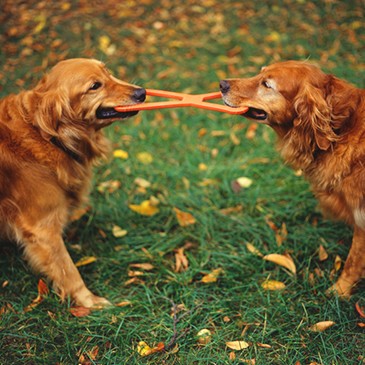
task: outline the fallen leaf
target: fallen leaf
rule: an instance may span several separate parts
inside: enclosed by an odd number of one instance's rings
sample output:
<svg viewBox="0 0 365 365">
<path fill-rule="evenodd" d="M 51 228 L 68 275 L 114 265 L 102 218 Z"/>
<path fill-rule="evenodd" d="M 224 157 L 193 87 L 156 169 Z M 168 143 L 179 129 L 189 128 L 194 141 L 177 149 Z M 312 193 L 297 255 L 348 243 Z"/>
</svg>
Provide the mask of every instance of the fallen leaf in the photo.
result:
<svg viewBox="0 0 365 365">
<path fill-rule="evenodd" d="M 184 248 L 179 248 L 175 250 L 175 267 L 174 272 L 181 272 L 186 271 L 189 265 L 188 259 L 187 258 L 184 253 Z"/>
<path fill-rule="evenodd" d="M 196 222 L 196 220 L 192 214 L 187 212 L 182 211 L 177 208 L 173 208 L 178 222 L 181 227 L 184 227 L 195 224 Z"/>
<path fill-rule="evenodd" d="M 258 343 L 257 342 L 257 346 L 263 348 L 272 348 L 272 346 L 268 344 Z"/>
<path fill-rule="evenodd" d="M 292 259 L 286 256 L 278 254 L 270 254 L 263 257 L 264 260 L 272 262 L 276 264 L 284 267 L 294 274 L 296 274 L 296 268 L 295 264 Z"/>
<path fill-rule="evenodd" d="M 261 285 L 264 290 L 270 290 L 272 291 L 281 290 L 285 289 L 286 285 L 282 282 L 274 280 L 265 280 Z"/>
<path fill-rule="evenodd" d="M 129 301 L 122 301 L 114 305 L 117 307 L 123 307 L 132 305 L 133 304 Z"/>
<path fill-rule="evenodd" d="M 233 191 L 233 192 L 238 193 L 243 189 L 250 187 L 252 185 L 253 181 L 252 179 L 245 177 L 239 177 L 231 182 L 231 187 Z"/>
<path fill-rule="evenodd" d="M 226 346 L 231 349 L 237 351 L 245 349 L 249 347 L 249 344 L 247 342 L 243 341 L 229 341 L 231 342 L 226 342 Z"/>
<path fill-rule="evenodd" d="M 355 303 L 355 308 L 357 312 L 360 316 L 360 317 L 365 318 L 365 305 L 361 305 L 360 300 Z"/>
<path fill-rule="evenodd" d="M 242 212 L 243 208 L 243 206 L 242 205 L 238 205 L 236 206 L 220 209 L 219 212 L 224 215 L 229 215 L 233 213 L 237 213 Z"/>
<path fill-rule="evenodd" d="M 154 205 L 152 205 L 150 200 L 146 200 L 139 204 L 140 205 L 130 204 L 129 207 L 130 209 L 142 215 L 147 216 L 152 216 L 158 213 L 159 211 L 158 207 Z"/>
<path fill-rule="evenodd" d="M 320 261 L 324 261 L 328 258 L 328 254 L 325 249 L 322 245 L 319 246 L 319 250 L 318 254 L 319 258 Z"/>
<path fill-rule="evenodd" d="M 76 267 L 80 267 L 83 266 L 88 265 L 96 261 L 98 259 L 94 256 L 85 256 L 76 262 L 75 265 Z"/>
<path fill-rule="evenodd" d="M 339 255 L 336 255 L 334 265 L 334 270 L 337 272 L 341 269 L 342 261 Z"/>
<path fill-rule="evenodd" d="M 206 275 L 201 279 L 201 282 L 206 283 L 213 283 L 217 281 L 219 276 L 220 276 L 223 271 L 223 269 L 221 268 L 219 268 L 212 271 Z"/>
<path fill-rule="evenodd" d="M 145 189 L 150 187 L 151 185 L 151 183 L 145 179 L 138 177 L 134 180 L 134 183 L 140 187 L 145 188 Z"/>
<path fill-rule="evenodd" d="M 198 166 L 198 169 L 201 171 L 206 171 L 208 170 L 208 166 L 206 164 L 202 163 L 201 162 Z"/>
<path fill-rule="evenodd" d="M 144 357 L 144 356 L 148 356 L 154 353 L 164 351 L 165 348 L 164 343 L 161 342 L 157 344 L 157 346 L 152 348 L 145 342 L 144 341 L 140 341 L 138 344 L 137 349 L 138 354 Z"/>
<path fill-rule="evenodd" d="M 150 271 L 154 269 L 154 266 L 152 264 L 148 263 L 136 263 L 134 264 L 130 264 L 129 266 L 131 267 L 138 268 L 143 270 Z"/>
<path fill-rule="evenodd" d="M 331 327 L 336 323 L 332 321 L 321 321 L 309 327 L 309 330 L 313 332 L 322 332 Z"/>
<path fill-rule="evenodd" d="M 112 229 L 112 233 L 114 237 L 119 238 L 126 236 L 128 233 L 128 231 L 116 225 L 114 225 Z"/>
<path fill-rule="evenodd" d="M 124 160 L 129 158 L 129 156 L 128 152 L 125 151 L 120 149 L 118 149 L 113 152 L 113 157 L 116 158 L 124 159 Z"/>
<path fill-rule="evenodd" d="M 112 193 L 119 189 L 121 185 L 121 182 L 116 180 L 110 180 L 101 183 L 97 186 L 97 190 L 101 193 L 103 193 L 107 192 Z"/>
<path fill-rule="evenodd" d="M 42 302 L 44 298 L 49 292 L 49 290 L 47 284 L 41 279 L 39 279 L 37 287 L 38 291 L 38 295 L 37 296 L 28 306 L 24 308 L 24 312 L 28 312 L 32 310 L 36 307 Z"/>
<path fill-rule="evenodd" d="M 88 316 L 91 312 L 91 309 L 89 308 L 84 307 L 80 306 L 76 306 L 78 307 L 71 307 L 70 310 L 69 310 L 72 315 L 79 318 Z"/>
<path fill-rule="evenodd" d="M 196 336 L 197 336 L 197 342 L 200 344 L 204 345 L 208 344 L 211 340 L 212 333 L 211 332 L 209 329 L 203 329 L 199 331 Z"/>
<path fill-rule="evenodd" d="M 258 123 L 251 123 L 248 127 L 245 135 L 247 139 L 251 140 L 255 138 L 258 125 Z"/>
<path fill-rule="evenodd" d="M 146 164 L 151 164 L 153 161 L 153 157 L 150 153 L 146 152 L 141 152 L 137 154 L 136 157 L 141 163 Z"/>
<path fill-rule="evenodd" d="M 254 245 L 248 242 L 247 241 L 246 246 L 247 250 L 255 255 L 262 257 L 264 256 Z"/>
</svg>

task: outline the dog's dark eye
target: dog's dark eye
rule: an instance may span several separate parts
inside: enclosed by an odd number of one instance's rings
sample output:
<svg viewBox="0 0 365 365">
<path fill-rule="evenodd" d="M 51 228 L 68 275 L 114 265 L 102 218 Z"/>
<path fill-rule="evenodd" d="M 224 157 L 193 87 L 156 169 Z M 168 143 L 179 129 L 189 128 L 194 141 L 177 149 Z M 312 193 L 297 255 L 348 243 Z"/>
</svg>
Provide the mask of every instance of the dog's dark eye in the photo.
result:
<svg viewBox="0 0 365 365">
<path fill-rule="evenodd" d="M 264 80 L 262 83 L 263 86 L 269 89 L 273 88 L 272 87 L 268 81 Z"/>
<path fill-rule="evenodd" d="M 102 85 L 100 82 L 94 82 L 89 89 L 90 90 L 95 90 L 99 89 Z"/>
</svg>

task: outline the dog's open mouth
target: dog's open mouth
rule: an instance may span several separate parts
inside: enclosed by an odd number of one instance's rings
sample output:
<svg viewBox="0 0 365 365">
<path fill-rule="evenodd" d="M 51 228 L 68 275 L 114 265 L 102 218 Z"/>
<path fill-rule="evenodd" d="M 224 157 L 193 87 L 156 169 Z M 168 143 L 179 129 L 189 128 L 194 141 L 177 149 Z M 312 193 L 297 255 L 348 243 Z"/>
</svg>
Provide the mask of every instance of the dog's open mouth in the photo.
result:
<svg viewBox="0 0 365 365">
<path fill-rule="evenodd" d="M 267 118 L 267 114 L 264 110 L 251 107 L 250 106 L 247 112 L 242 115 L 245 116 L 245 117 L 257 120 L 264 120 Z"/>
<path fill-rule="evenodd" d="M 135 115 L 139 112 L 137 111 L 123 112 L 119 112 L 114 109 L 115 108 L 110 107 L 106 108 L 100 107 L 96 110 L 96 117 L 99 119 L 106 119 L 115 118 L 124 119 Z"/>
</svg>

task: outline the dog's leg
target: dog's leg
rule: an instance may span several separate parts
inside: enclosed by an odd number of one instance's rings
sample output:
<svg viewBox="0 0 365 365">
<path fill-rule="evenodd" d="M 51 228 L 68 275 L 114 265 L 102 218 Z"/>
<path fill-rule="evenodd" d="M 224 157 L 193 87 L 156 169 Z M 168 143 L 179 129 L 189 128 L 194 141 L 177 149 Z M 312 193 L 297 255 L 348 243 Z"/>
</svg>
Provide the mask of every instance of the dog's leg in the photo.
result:
<svg viewBox="0 0 365 365">
<path fill-rule="evenodd" d="M 352 243 L 347 259 L 345 263 L 344 268 L 339 278 L 335 284 L 328 290 L 331 291 L 337 292 L 338 295 L 342 297 L 349 297 L 352 289 L 356 284 L 359 281 L 364 277 L 365 273 L 365 231 L 356 226 L 355 226 L 354 230 L 354 234 Z"/>
<path fill-rule="evenodd" d="M 29 225 L 26 230 L 18 231 L 18 235 L 23 243 L 25 257 L 34 269 L 46 275 L 52 282 L 54 287 L 62 299 L 64 299 L 69 296 L 75 301 L 77 305 L 88 307 L 97 307 L 111 305 L 106 299 L 95 295 L 87 288 L 78 270 L 72 260 L 65 246 L 61 235 L 62 229 L 55 224 L 46 225 L 38 225 L 29 228 Z"/>
</svg>

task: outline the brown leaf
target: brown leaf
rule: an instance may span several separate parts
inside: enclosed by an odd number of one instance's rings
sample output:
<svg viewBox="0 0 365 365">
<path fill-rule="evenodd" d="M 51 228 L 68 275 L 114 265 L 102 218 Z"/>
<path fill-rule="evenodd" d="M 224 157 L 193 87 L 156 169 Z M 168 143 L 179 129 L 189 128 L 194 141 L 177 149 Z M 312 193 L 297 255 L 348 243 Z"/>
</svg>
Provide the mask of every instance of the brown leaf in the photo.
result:
<svg viewBox="0 0 365 365">
<path fill-rule="evenodd" d="M 182 211 L 177 208 L 173 208 L 178 222 L 181 227 L 184 227 L 195 224 L 196 222 L 196 220 L 192 214 L 187 212 Z"/>
<path fill-rule="evenodd" d="M 91 312 L 91 309 L 89 308 L 84 307 L 80 306 L 76 306 L 78 307 L 71 307 L 69 311 L 73 316 L 81 318 L 82 317 L 88 316 Z"/>
<path fill-rule="evenodd" d="M 24 312 L 27 312 L 32 310 L 36 307 L 42 302 L 44 298 L 49 292 L 49 290 L 45 282 L 41 279 L 39 279 L 38 286 L 37 285 L 38 290 L 38 294 L 36 298 L 26 307 L 24 308 Z"/>
<path fill-rule="evenodd" d="M 187 258 L 184 253 L 184 248 L 179 248 L 175 250 L 175 267 L 174 272 L 181 272 L 186 271 L 189 265 L 188 259 Z"/>
<path fill-rule="evenodd" d="M 155 268 L 152 264 L 148 263 L 133 263 L 135 264 L 131 264 L 128 266 L 135 268 L 137 268 L 143 270 L 150 271 L 154 269 Z"/>
<path fill-rule="evenodd" d="M 320 261 L 324 261 L 328 258 L 328 254 L 325 249 L 322 245 L 319 246 L 319 250 L 318 254 L 319 258 Z"/>
<path fill-rule="evenodd" d="M 313 332 L 322 332 L 331 327 L 336 323 L 332 321 L 320 321 L 322 322 L 317 322 L 317 323 L 309 327 L 309 330 Z"/>
<path fill-rule="evenodd" d="M 365 318 L 365 307 L 364 303 L 363 305 L 360 304 L 360 300 L 355 303 L 355 308 L 357 312 L 360 316 L 360 317 Z"/>
</svg>

